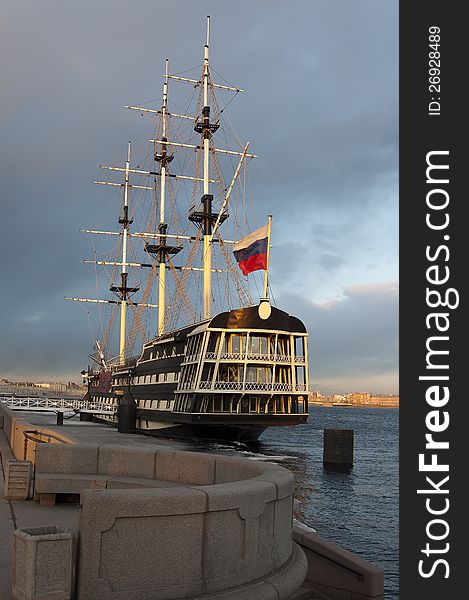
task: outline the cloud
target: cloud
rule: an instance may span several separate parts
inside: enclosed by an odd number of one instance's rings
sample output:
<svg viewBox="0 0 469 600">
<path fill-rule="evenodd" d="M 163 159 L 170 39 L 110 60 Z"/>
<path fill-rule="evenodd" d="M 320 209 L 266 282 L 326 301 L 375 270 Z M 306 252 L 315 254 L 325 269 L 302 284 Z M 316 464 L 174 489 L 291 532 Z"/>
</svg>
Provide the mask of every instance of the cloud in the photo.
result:
<svg viewBox="0 0 469 600">
<path fill-rule="evenodd" d="M 251 163 L 248 215 L 251 230 L 265 222 L 266 215 L 274 213 L 271 283 L 283 300 L 293 288 L 313 319 L 328 312 L 340 316 L 356 307 L 372 309 L 354 288 L 346 288 L 342 300 L 326 309 L 324 298 L 332 296 L 349 281 L 374 282 L 397 277 L 397 183 L 398 1 L 321 0 L 297 2 L 293 11 L 284 2 L 269 0 L 229 2 L 176 0 L 165 5 L 165 20 L 158 19 L 159 7 L 153 0 L 138 0 L 138 9 L 124 0 L 68 2 L 26 0 L 6 3 L 0 24 L 0 66 L 3 88 L 1 121 L 2 207 L 8 222 L 0 239 L 1 269 L 9 291 L 0 297 L 4 343 L 0 349 L 0 367 L 27 377 L 28 373 L 79 373 L 92 342 L 85 312 L 62 302 L 63 295 L 88 296 L 95 278 L 91 267 L 81 265 L 82 258 L 92 258 L 87 238 L 77 233 L 80 227 L 115 229 L 115 194 L 90 182 L 104 178 L 95 165 L 124 163 L 127 140 L 133 140 L 133 157 L 148 151 L 148 120 L 123 109 L 123 105 L 145 103 L 156 108 L 161 101 L 163 60 L 169 55 L 171 72 L 181 72 L 201 64 L 206 14 L 212 14 L 211 61 L 215 70 L 247 91 L 230 103 L 231 96 L 222 93 L 223 113 L 235 125 L 241 141 L 251 140 L 250 150 L 260 157 Z M 170 82 L 169 103 L 174 112 L 182 112 L 186 85 Z M 326 378 L 332 367 L 327 358 L 328 336 L 325 331 L 317 357 Z M 216 144 L 232 147 L 237 138 L 224 138 L 221 127 L 215 136 Z M 227 166 L 228 182 L 236 165 L 225 157 Z M 380 268 L 370 269 L 370 253 Z M 312 321 L 312 331 L 326 326 Z M 285 22 L 291 35 L 285 37 Z"/>
<path fill-rule="evenodd" d="M 354 391 L 361 390 L 388 393 L 397 392 L 398 346 L 398 282 L 380 282 L 380 283 L 361 285 L 350 285 L 344 288 L 342 297 L 319 303 L 314 303 L 299 295 L 283 294 L 279 299 L 279 305 L 284 307 L 304 321 L 310 336 L 309 341 L 310 364 L 313 388 L 324 384 L 329 390 Z M 382 386 L 378 390 L 375 385 Z"/>
<path fill-rule="evenodd" d="M 335 255 L 331 254 L 321 254 L 316 262 L 320 268 L 327 271 L 331 271 L 339 269 L 343 265 L 347 264 L 347 261 L 340 256 Z"/>
</svg>

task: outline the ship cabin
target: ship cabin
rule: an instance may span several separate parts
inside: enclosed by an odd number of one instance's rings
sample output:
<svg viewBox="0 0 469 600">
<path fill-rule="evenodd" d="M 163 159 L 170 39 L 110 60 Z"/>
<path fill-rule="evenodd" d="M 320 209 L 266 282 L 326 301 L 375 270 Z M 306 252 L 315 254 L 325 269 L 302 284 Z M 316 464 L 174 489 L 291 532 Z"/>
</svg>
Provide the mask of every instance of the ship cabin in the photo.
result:
<svg viewBox="0 0 469 600">
<path fill-rule="evenodd" d="M 188 333 L 199 325 L 195 324 L 168 334 L 155 338 L 144 344 L 141 355 L 137 360 L 129 361 L 126 365 L 115 372 L 113 379 L 113 390 L 115 394 L 121 395 L 129 388 L 138 408 L 146 410 L 171 412 L 174 408 L 174 396 L 178 383 L 182 363 L 185 356 L 185 347 Z"/>
<path fill-rule="evenodd" d="M 214 427 L 213 433 L 221 436 L 223 427 L 245 428 L 251 439 L 257 439 L 264 428 L 275 425 L 293 425 L 306 422 L 308 415 L 308 375 L 307 332 L 301 320 L 273 307 L 267 320 L 260 317 L 257 306 L 220 313 L 211 319 L 156 338 L 144 344 L 142 354 L 134 364 L 118 369 L 113 375 L 112 391 L 118 396 L 129 390 L 137 405 L 137 427 L 141 430 L 152 430 L 178 423 L 192 425 Z"/>
<path fill-rule="evenodd" d="M 184 359 L 175 395 L 174 413 L 197 413 L 202 420 L 210 414 L 220 416 L 243 415 L 244 419 L 249 415 L 254 418 L 250 422 L 263 421 L 269 415 L 269 425 L 305 422 L 308 412 L 308 384 L 307 333 L 302 321 L 282 311 L 272 307 L 270 316 L 266 319 L 259 317 L 258 306 L 221 313 L 188 333 Z"/>
</svg>

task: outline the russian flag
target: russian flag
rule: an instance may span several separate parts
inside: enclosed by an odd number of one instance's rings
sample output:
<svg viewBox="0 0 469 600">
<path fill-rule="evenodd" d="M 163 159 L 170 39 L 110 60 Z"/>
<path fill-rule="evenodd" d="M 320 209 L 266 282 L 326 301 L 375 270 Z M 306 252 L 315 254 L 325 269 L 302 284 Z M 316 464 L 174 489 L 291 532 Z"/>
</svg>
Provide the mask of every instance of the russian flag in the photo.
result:
<svg viewBox="0 0 469 600">
<path fill-rule="evenodd" d="M 267 264 L 268 229 L 268 225 L 265 225 L 250 234 L 235 244 L 233 251 L 237 262 L 244 275 L 257 270 L 267 270 Z"/>
</svg>

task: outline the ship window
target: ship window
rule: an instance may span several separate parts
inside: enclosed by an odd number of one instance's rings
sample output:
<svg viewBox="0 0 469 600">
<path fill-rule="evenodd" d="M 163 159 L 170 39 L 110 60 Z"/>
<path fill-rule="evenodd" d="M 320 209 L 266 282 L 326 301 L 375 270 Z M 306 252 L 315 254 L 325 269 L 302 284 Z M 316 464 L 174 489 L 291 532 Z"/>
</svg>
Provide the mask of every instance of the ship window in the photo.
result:
<svg viewBox="0 0 469 600">
<path fill-rule="evenodd" d="M 290 367 L 277 367 L 276 379 L 277 383 L 291 383 L 291 371 Z"/>
<path fill-rule="evenodd" d="M 193 349 L 191 353 L 192 354 L 197 356 L 199 353 L 202 340 L 202 336 L 203 335 L 199 334 L 198 335 L 194 337 L 194 344 Z"/>
<path fill-rule="evenodd" d="M 301 357 L 305 355 L 304 348 L 304 338 L 302 337 L 296 337 L 294 338 L 295 350 L 295 356 L 301 356 Z"/>
<path fill-rule="evenodd" d="M 189 358 L 193 356 L 194 352 L 195 344 L 195 339 L 196 338 L 192 337 L 189 339 L 188 346 L 186 352 L 186 353 Z"/>
<path fill-rule="evenodd" d="M 298 402 L 298 398 L 296 396 L 292 396 L 290 400 L 290 413 L 295 414 L 299 412 L 302 412 L 302 406 L 299 406 Z"/>
<path fill-rule="evenodd" d="M 190 353 L 189 353 L 192 357 L 195 353 L 196 343 L 196 338 L 192 337 L 191 339 L 190 346 Z"/>
<path fill-rule="evenodd" d="M 204 364 L 202 376 L 202 380 L 205 381 L 211 381 L 213 377 L 214 365 L 215 364 L 206 363 L 208 364 Z"/>
<path fill-rule="evenodd" d="M 253 383 L 271 383 L 272 379 L 272 367 L 259 367 L 247 366 L 246 371 L 246 382 Z"/>
<path fill-rule="evenodd" d="M 217 395 L 213 397 L 213 412 L 222 412 L 222 400 L 220 396 L 218 395 Z"/>
<path fill-rule="evenodd" d="M 232 335 L 231 338 L 231 352 L 235 354 L 237 354 L 241 353 L 241 336 L 239 335 Z"/>
<path fill-rule="evenodd" d="M 192 381 L 196 365 L 192 364 L 184 368 L 183 377 L 183 387 L 187 387 L 190 386 Z"/>
<path fill-rule="evenodd" d="M 303 367 L 296 367 L 296 383 L 299 384 L 305 384 L 305 368 Z"/>
<path fill-rule="evenodd" d="M 212 332 L 210 335 L 208 344 L 207 351 L 212 353 L 216 353 L 218 352 L 221 334 Z"/>
<path fill-rule="evenodd" d="M 196 395 L 193 400 L 192 407 L 193 412 L 197 412 L 198 413 L 202 412 L 204 413 L 209 412 L 213 412 L 212 408 L 213 406 L 213 396 L 205 395 Z"/>
<path fill-rule="evenodd" d="M 251 348 L 250 349 L 251 354 L 259 354 L 260 352 L 260 338 L 257 336 L 251 336 L 250 340 L 251 344 Z"/>
<path fill-rule="evenodd" d="M 220 364 L 219 371 L 218 380 L 221 381 L 240 382 L 240 366 L 238 365 L 224 364 Z"/>
<path fill-rule="evenodd" d="M 284 413 L 288 413 L 288 402 L 285 396 L 281 395 L 282 396 L 278 396 L 275 398 L 276 408 L 276 412 Z"/>
<path fill-rule="evenodd" d="M 257 355 L 261 354 L 264 355 L 269 355 L 269 338 L 265 336 L 252 335 L 250 338 L 250 354 Z"/>
<path fill-rule="evenodd" d="M 250 408 L 250 412 L 253 413 L 257 413 L 258 411 L 258 405 L 257 398 L 256 396 L 252 396 L 249 398 Z"/>
<path fill-rule="evenodd" d="M 284 355 L 289 355 L 290 353 L 290 342 L 289 338 L 280 336 L 279 335 L 277 349 L 277 354 Z"/>
<path fill-rule="evenodd" d="M 276 340 L 275 336 L 270 336 L 269 339 L 269 344 L 270 354 L 273 355 L 275 354 L 275 350 Z"/>
</svg>

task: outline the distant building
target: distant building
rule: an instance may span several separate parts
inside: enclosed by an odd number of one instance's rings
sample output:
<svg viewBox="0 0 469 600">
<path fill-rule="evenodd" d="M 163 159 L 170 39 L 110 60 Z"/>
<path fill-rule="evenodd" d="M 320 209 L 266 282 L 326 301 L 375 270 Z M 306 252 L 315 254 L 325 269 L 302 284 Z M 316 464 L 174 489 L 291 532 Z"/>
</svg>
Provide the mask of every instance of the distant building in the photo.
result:
<svg viewBox="0 0 469 600">
<path fill-rule="evenodd" d="M 314 391 L 309 394 L 309 402 L 313 404 L 331 406 L 338 406 L 342 405 L 349 406 L 365 406 L 389 408 L 399 408 L 399 396 L 393 395 L 386 395 L 382 394 L 374 395 L 368 392 L 354 392 L 346 394 L 337 394 L 328 396 L 324 396 L 317 391 Z"/>
</svg>

